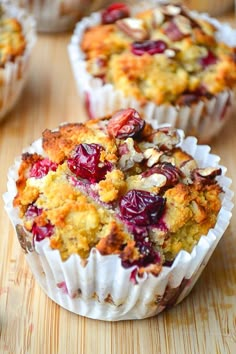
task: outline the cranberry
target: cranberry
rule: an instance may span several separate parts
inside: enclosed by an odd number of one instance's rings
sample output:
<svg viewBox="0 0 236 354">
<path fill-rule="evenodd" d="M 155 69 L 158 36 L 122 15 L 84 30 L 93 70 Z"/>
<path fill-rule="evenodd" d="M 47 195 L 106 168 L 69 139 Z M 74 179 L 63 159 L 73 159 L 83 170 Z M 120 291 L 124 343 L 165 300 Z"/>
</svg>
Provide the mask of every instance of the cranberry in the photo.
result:
<svg viewBox="0 0 236 354">
<path fill-rule="evenodd" d="M 207 55 L 204 57 L 200 59 L 200 63 L 204 68 L 209 66 L 210 65 L 214 65 L 217 61 L 217 57 L 209 50 Z"/>
<path fill-rule="evenodd" d="M 167 25 L 165 29 L 164 28 L 164 32 L 168 37 L 171 41 L 178 41 L 184 38 L 185 36 L 180 30 L 176 24 L 172 21 L 170 21 Z"/>
<path fill-rule="evenodd" d="M 126 268 L 136 265 L 139 267 L 146 267 L 151 264 L 156 264 L 160 263 L 161 260 L 159 252 L 155 250 L 151 242 L 143 240 L 144 241 L 136 241 L 136 245 L 139 250 L 140 254 L 140 258 L 132 262 L 133 261 L 122 261 L 122 265 Z M 136 280 L 136 275 L 135 273 L 133 274 L 134 278 L 132 280 Z"/>
<path fill-rule="evenodd" d="M 130 137 L 134 137 L 138 135 L 143 129 L 145 125 L 145 121 L 141 118 L 139 114 L 135 109 L 129 108 L 127 109 L 123 109 L 116 112 L 109 121 L 107 127 L 107 128 L 109 135 L 115 138 L 124 139 Z"/>
<path fill-rule="evenodd" d="M 163 212 L 166 200 L 160 196 L 150 193 L 146 191 L 138 190 L 131 190 L 122 197 L 119 203 L 120 211 L 122 217 L 126 220 L 139 226 L 146 226 L 156 224 L 161 216 Z"/>
<path fill-rule="evenodd" d="M 37 206 L 33 205 L 29 205 L 29 206 L 25 214 L 25 217 L 29 219 L 33 219 L 40 215 L 42 213 L 42 209 L 37 208 Z"/>
<path fill-rule="evenodd" d="M 41 178 L 47 175 L 49 171 L 56 171 L 58 165 L 47 158 L 35 162 L 30 171 L 29 174 L 30 177 Z"/>
<path fill-rule="evenodd" d="M 47 224 L 43 226 L 39 226 L 35 223 L 33 224 L 32 231 L 34 237 L 38 242 L 41 241 L 47 237 L 51 237 L 54 231 L 54 227 L 49 221 Z"/>
<path fill-rule="evenodd" d="M 57 282 L 57 287 L 62 290 L 62 291 L 64 294 L 68 294 L 68 289 L 65 281 L 62 282 L 58 283 Z"/>
<path fill-rule="evenodd" d="M 160 40 L 145 40 L 147 41 L 140 42 L 136 42 L 132 43 L 131 48 L 132 53 L 136 55 L 140 56 L 146 53 L 151 54 L 149 55 L 159 54 L 163 53 L 167 48 L 167 44 L 164 41 Z"/>
<path fill-rule="evenodd" d="M 78 177 L 89 180 L 92 183 L 97 182 L 105 178 L 106 173 L 112 169 L 112 165 L 109 161 L 101 162 L 100 159 L 100 154 L 104 149 L 101 145 L 95 144 L 86 144 L 84 143 L 77 146 L 73 156 L 67 160 L 69 169 Z"/>
<path fill-rule="evenodd" d="M 183 174 L 180 169 L 170 163 L 165 163 L 155 166 L 146 172 L 143 173 L 143 177 L 147 177 L 155 173 L 157 174 L 161 174 L 165 176 L 167 180 L 165 186 L 165 187 L 169 187 L 173 186 L 177 184 L 179 180 L 179 178 L 183 176 Z"/>
<path fill-rule="evenodd" d="M 128 17 L 130 16 L 130 12 L 128 6 L 122 3 L 114 3 L 106 8 L 106 9 L 102 11 L 102 24 L 111 24 L 116 22 L 117 20 Z"/>
<path fill-rule="evenodd" d="M 201 86 L 199 88 L 194 91 L 186 91 L 178 98 L 177 103 L 179 105 L 190 105 L 197 102 L 203 97 L 210 99 L 214 96 L 208 92 L 207 91 L 205 87 Z"/>
</svg>

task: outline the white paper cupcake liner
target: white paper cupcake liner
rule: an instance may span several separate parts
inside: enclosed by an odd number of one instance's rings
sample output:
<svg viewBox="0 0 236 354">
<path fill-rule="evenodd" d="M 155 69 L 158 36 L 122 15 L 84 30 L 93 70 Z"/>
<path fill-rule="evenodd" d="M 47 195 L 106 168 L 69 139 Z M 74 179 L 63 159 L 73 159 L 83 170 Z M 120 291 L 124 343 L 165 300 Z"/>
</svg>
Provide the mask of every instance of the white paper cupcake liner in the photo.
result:
<svg viewBox="0 0 236 354">
<path fill-rule="evenodd" d="M 94 0 L 89 2 L 89 4 L 87 0 L 14 0 L 17 4 L 27 9 L 29 12 L 33 14 L 37 22 L 37 30 L 41 32 L 59 32 L 68 30 L 72 29 L 76 23 L 82 16 L 87 15 L 89 11 L 93 11 L 97 10 L 102 7 L 105 2 L 105 6 L 109 1 L 99 0 Z"/>
<path fill-rule="evenodd" d="M 96 249 L 92 249 L 86 263 L 77 255 L 72 255 L 64 263 L 61 259 L 59 251 L 50 248 L 48 239 L 35 243 L 35 249 L 32 245 L 32 238 L 23 231 L 22 236 L 22 221 L 18 216 L 17 209 L 13 209 L 12 201 L 17 192 L 15 183 L 18 177 L 17 173 L 21 158 L 16 159 L 14 166 L 9 169 L 7 191 L 3 196 L 6 210 L 17 233 L 21 246 L 25 250 L 28 263 L 37 281 L 49 297 L 63 307 L 77 314 L 96 319 L 113 321 L 129 319 L 140 319 L 156 315 L 165 309 L 178 303 L 184 299 L 193 287 L 230 222 L 233 205 L 232 201 L 233 193 L 230 189 L 231 180 L 225 176 L 226 168 L 219 165 L 219 157 L 210 153 L 210 148 L 206 145 L 199 146 L 195 137 L 188 137 L 182 141 L 181 145 L 183 149 L 192 155 L 198 162 L 200 167 L 209 166 L 222 168 L 222 175 L 217 178 L 224 191 L 222 195 L 222 204 L 215 227 L 209 230 L 208 234 L 201 237 L 198 243 L 193 249 L 191 254 L 185 251 L 180 251 L 171 267 L 164 266 L 160 274 L 156 277 L 151 274 L 146 274 L 141 278 L 136 276 L 136 283 L 132 281 L 135 267 L 126 269 L 122 267 L 121 260 L 118 255 L 102 256 Z M 41 139 L 37 141 L 24 151 L 42 153 Z"/>
<path fill-rule="evenodd" d="M 232 90 L 227 89 L 210 99 L 205 98 L 197 103 L 190 106 L 158 105 L 152 102 L 143 105 L 133 97 L 125 97 L 121 91 L 114 89 L 113 84 L 103 84 L 101 79 L 92 77 L 87 71 L 84 53 L 79 48 L 84 33 L 86 29 L 101 23 L 101 14 L 97 12 L 77 23 L 76 27 L 68 48 L 70 60 L 79 93 L 86 106 L 90 118 L 109 115 L 118 109 L 132 107 L 144 113 L 147 122 L 151 123 L 155 128 L 160 124 L 164 122 L 169 123 L 173 126 L 184 130 L 187 135 L 193 135 L 197 137 L 201 143 L 209 142 L 213 137 L 217 135 L 232 114 L 232 104 L 234 94 Z M 217 39 L 223 41 L 231 46 L 236 46 L 236 31 L 226 24 L 222 24 L 205 14 L 192 13 L 195 17 L 199 16 L 206 19 L 217 27 Z M 134 13 L 143 9 L 150 7 L 150 1 L 143 2 L 131 8 L 131 12 Z M 151 1 L 151 4 L 158 3 L 158 1 Z"/>
<path fill-rule="evenodd" d="M 26 47 L 24 53 L 16 58 L 14 62 L 8 61 L 3 68 L 0 68 L 0 75 L 1 79 L 0 88 L 0 120 L 12 109 L 15 104 L 21 93 L 27 78 L 29 70 L 29 60 L 31 55 L 32 49 L 34 45 L 36 40 L 35 31 L 35 22 L 32 17 L 28 15 L 22 10 L 4 0 L 1 5 L 2 5 L 5 12 L 7 16 L 16 18 L 21 24 L 23 28 L 23 32 L 26 39 Z"/>
</svg>

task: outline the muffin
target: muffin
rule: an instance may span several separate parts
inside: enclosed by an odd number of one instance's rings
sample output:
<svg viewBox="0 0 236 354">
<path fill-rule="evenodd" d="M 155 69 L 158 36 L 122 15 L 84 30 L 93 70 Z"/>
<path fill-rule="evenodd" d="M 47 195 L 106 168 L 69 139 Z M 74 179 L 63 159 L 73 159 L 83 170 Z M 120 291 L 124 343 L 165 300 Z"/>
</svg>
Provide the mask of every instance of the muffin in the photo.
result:
<svg viewBox="0 0 236 354">
<path fill-rule="evenodd" d="M 183 139 L 183 132 L 166 125 L 154 130 L 134 108 L 118 110 L 111 116 L 89 121 L 85 124 L 67 123 L 52 131 L 47 129 L 43 133 L 42 138 L 33 143 L 14 164 L 8 175 L 8 191 L 4 196 L 6 210 L 14 226 L 30 267 L 37 280 L 49 297 L 66 309 L 81 315 L 102 320 L 116 320 L 142 318 L 153 316 L 182 300 L 190 291 L 226 228 L 231 217 L 232 195 L 228 187 L 231 181 L 224 176 L 226 169 L 218 164 L 219 157 L 209 154 L 209 146 L 197 146 L 195 137 Z"/>
<path fill-rule="evenodd" d="M 14 0 L 17 4 L 23 7 L 33 14 L 37 22 L 37 27 L 38 31 L 43 32 L 55 32 L 64 31 L 72 29 L 78 20 L 83 16 L 87 14 L 91 11 L 97 10 L 102 6 L 106 6 L 109 2 L 106 0 L 94 0 L 90 1 L 82 0 Z"/>
<path fill-rule="evenodd" d="M 195 135 L 202 142 L 208 141 L 219 132 L 229 116 L 233 95 L 232 90 L 236 82 L 236 31 L 206 16 L 191 12 L 181 5 L 152 5 L 148 1 L 149 8 L 138 12 L 136 8 L 121 4 L 111 5 L 100 13 L 96 13 L 78 23 L 75 30 L 69 46 L 69 51 L 71 62 L 79 91 L 87 107 L 90 116 L 111 114 L 113 110 L 131 106 L 145 113 L 146 119 L 156 127 L 159 123 L 168 122 L 178 128 L 184 129 L 185 133 Z"/>
<path fill-rule="evenodd" d="M 197 11 L 206 12 L 214 16 L 219 16 L 227 12 L 228 11 L 233 10 L 234 6 L 234 0 L 210 0 L 206 1 L 202 0 L 184 0 L 183 3 L 186 3 L 187 6 L 192 9 Z M 170 2 L 175 2 L 173 1 L 172 1 Z"/>
<path fill-rule="evenodd" d="M 16 102 L 22 90 L 27 77 L 29 65 L 29 61 L 32 49 L 35 42 L 35 24 L 31 17 L 25 14 L 25 12 L 14 6 L 6 2 L 2 2 L 0 5 L 0 39 L 1 43 L 0 50 L 0 120 L 9 112 Z"/>
</svg>

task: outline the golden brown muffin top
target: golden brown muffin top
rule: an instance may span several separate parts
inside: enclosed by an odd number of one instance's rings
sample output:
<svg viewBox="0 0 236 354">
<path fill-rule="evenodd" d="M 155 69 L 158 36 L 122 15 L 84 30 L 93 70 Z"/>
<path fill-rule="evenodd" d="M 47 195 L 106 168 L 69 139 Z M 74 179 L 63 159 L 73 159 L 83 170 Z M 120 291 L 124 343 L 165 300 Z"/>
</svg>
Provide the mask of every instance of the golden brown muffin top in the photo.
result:
<svg viewBox="0 0 236 354">
<path fill-rule="evenodd" d="M 217 28 L 206 20 L 195 16 L 184 7 L 180 5 L 172 5 L 168 4 L 157 6 L 132 16 L 127 6 L 123 5 L 127 10 L 114 9 L 113 4 L 101 13 L 101 24 L 86 29 L 81 42 L 81 48 L 85 54 L 85 58 L 88 72 L 93 76 L 102 79 L 104 84 L 110 83 L 117 89 L 123 92 L 125 96 L 135 97 L 139 101 L 144 104 L 149 101 L 159 104 L 165 103 L 179 105 L 195 103 L 200 99 L 209 98 L 227 89 L 234 88 L 236 81 L 236 49 L 232 48 L 216 39 Z M 109 21 L 113 17 L 113 21 Z"/>
<path fill-rule="evenodd" d="M 23 32 L 22 27 L 18 20 L 14 18 L 10 18 L 5 15 L 3 11 L 0 6 L 0 68 L 5 66 L 6 62 L 14 62 L 15 58 L 22 55 L 25 49 L 26 45 L 25 38 Z"/>
<path fill-rule="evenodd" d="M 178 131 L 170 127 L 166 127 L 155 130 L 142 119 L 137 111 L 131 108 L 115 112 L 111 117 L 89 121 L 84 124 L 64 124 L 54 131 L 44 130 L 42 141 L 43 154 L 27 152 L 23 154 L 17 181 L 17 194 L 14 199 L 14 205 L 19 211 L 25 231 L 31 234 L 35 244 L 48 238 L 52 249 L 58 249 L 64 261 L 74 253 L 86 260 L 94 247 L 103 255 L 115 254 L 119 256 L 124 267 L 137 266 L 139 274 L 148 271 L 158 275 L 163 265 L 172 262 L 180 250 L 186 250 L 190 252 L 201 236 L 207 234 L 208 230 L 215 225 L 216 219 L 221 206 L 220 198 L 221 188 L 215 178 L 221 173 L 220 169 L 212 167 L 200 168 L 195 160 L 179 146 L 180 138 Z"/>
</svg>

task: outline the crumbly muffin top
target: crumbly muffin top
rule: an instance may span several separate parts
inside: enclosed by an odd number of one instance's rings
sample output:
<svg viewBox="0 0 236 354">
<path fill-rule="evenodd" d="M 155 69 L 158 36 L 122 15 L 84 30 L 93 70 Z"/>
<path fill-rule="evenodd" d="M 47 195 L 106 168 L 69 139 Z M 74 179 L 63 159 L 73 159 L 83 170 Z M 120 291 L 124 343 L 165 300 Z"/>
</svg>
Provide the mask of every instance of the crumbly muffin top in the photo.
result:
<svg viewBox="0 0 236 354">
<path fill-rule="evenodd" d="M 26 233 L 31 234 L 34 242 L 39 242 L 48 237 L 51 248 L 59 250 L 63 261 L 73 254 L 77 254 L 84 259 L 88 257 L 92 248 L 96 248 L 102 255 L 115 254 L 119 256 L 124 267 L 136 266 L 140 275 L 144 272 L 150 272 L 157 275 L 163 266 L 171 264 L 180 250 L 185 250 L 190 252 L 201 236 L 207 234 L 208 230 L 215 225 L 216 219 L 221 206 L 220 198 L 221 188 L 215 178 L 222 173 L 218 168 L 200 168 L 192 157 L 179 147 L 180 137 L 178 131 L 170 127 L 166 127 L 155 130 L 141 118 L 136 110 L 129 108 L 115 112 L 111 117 L 89 121 L 84 124 L 64 124 L 54 131 L 44 130 L 42 141 L 44 154 L 25 152 L 22 156 L 17 183 L 17 194 L 14 199 L 14 207 L 18 208 Z"/>
<path fill-rule="evenodd" d="M 111 83 L 115 89 L 121 90 L 126 96 L 134 97 L 144 104 L 149 101 L 159 104 L 170 103 L 176 105 L 190 104 L 206 97 L 209 98 L 226 89 L 232 88 L 236 82 L 236 48 L 232 48 L 221 42 L 217 41 L 216 36 L 217 29 L 207 21 L 193 16 L 183 5 L 160 5 L 132 16 L 127 5 L 117 4 L 109 7 L 101 13 L 101 24 L 87 29 L 84 34 L 81 43 L 81 47 L 84 53 L 88 72 L 93 76 L 102 79 L 104 83 Z"/>
<path fill-rule="evenodd" d="M 0 68 L 5 66 L 6 62 L 14 62 L 15 58 L 23 54 L 26 46 L 26 43 L 21 24 L 19 22 L 17 19 L 8 17 L 4 12 L 0 5 Z"/>
</svg>

